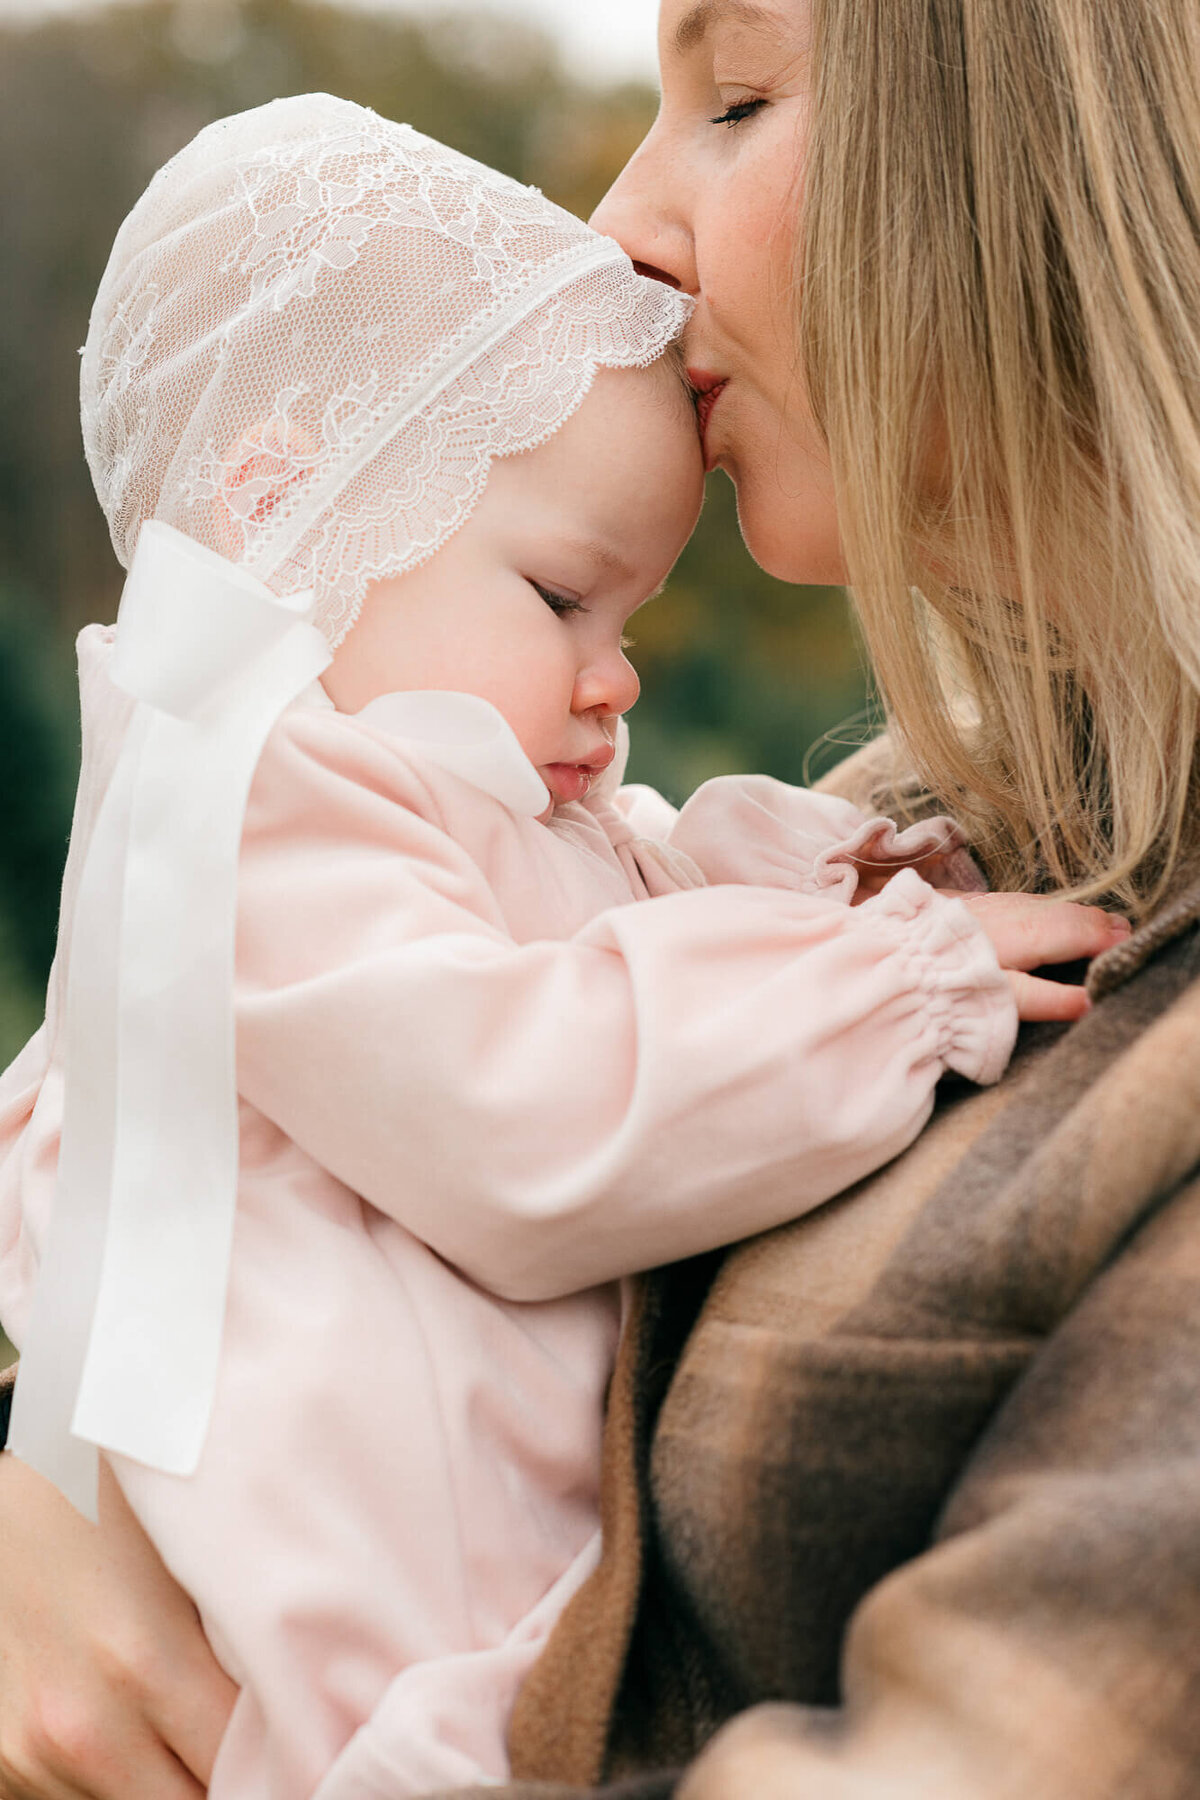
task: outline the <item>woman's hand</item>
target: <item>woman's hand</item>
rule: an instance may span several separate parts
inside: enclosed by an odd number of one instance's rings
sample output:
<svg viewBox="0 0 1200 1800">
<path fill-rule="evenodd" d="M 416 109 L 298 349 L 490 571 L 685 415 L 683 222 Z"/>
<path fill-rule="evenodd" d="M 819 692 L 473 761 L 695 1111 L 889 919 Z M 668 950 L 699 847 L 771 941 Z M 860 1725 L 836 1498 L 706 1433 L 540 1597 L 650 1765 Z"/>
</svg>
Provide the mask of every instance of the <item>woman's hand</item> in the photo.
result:
<svg viewBox="0 0 1200 1800">
<path fill-rule="evenodd" d="M 85 1521 L 48 1482 L 11 1455 L 0 1456 L 0 1800 L 196 1800 L 205 1793 L 214 1757 L 237 1691 L 213 1658 L 191 1602 L 171 1579 L 125 1502 L 109 1470 L 101 1466 L 100 1525 Z"/>
<path fill-rule="evenodd" d="M 1021 1020 L 1064 1021 L 1077 1019 L 1089 1010 L 1090 1003 L 1083 987 L 1040 978 L 1028 972 L 1044 966 L 1088 960 L 1124 940 L 1131 933 L 1127 920 L 1096 907 L 1015 892 L 959 896 L 990 939 L 1002 968 L 1007 972 Z"/>
</svg>

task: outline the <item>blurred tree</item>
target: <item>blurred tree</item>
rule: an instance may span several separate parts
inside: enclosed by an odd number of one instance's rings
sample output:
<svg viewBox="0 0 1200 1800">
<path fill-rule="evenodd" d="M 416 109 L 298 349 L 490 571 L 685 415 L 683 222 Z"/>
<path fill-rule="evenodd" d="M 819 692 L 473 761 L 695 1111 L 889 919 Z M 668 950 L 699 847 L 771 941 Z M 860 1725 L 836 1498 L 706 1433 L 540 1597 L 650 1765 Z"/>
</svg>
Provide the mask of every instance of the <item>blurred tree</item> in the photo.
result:
<svg viewBox="0 0 1200 1800">
<path fill-rule="evenodd" d="M 537 29 L 470 11 L 422 22 L 295 0 L 152 0 L 23 27 L 0 24 L 0 517 L 0 590 L 22 598 L 0 611 L 0 752 L 9 804 L 0 859 L 0 992 L 17 996 L 0 1014 L 0 1057 L 10 1052 L 49 958 L 68 814 L 63 769 L 71 764 L 73 728 L 55 694 L 70 678 L 69 640 L 86 619 L 113 617 L 121 579 L 80 451 L 76 369 L 91 301 L 118 224 L 155 169 L 209 120 L 281 95 L 324 88 L 411 123 L 541 188 L 577 213 L 588 214 L 646 130 L 656 105 L 653 92 L 637 84 L 599 91 L 569 81 L 548 38 Z M 840 592 L 787 588 L 764 577 L 739 544 L 729 485 L 717 476 L 704 517 L 666 596 L 635 621 L 644 694 L 636 715 L 634 772 L 680 797 L 705 776 L 730 767 L 756 767 L 801 780 L 808 744 L 863 705 L 863 679 Z"/>
<path fill-rule="evenodd" d="M 59 881 L 66 852 L 78 751 L 76 694 L 69 663 L 47 638 L 26 595 L 0 588 L 0 752 L 3 756 L 3 780 L 0 784 L 0 1067 L 11 1057 L 40 1020 L 46 974 L 54 952 Z"/>
<path fill-rule="evenodd" d="M 634 717 L 630 778 L 652 782 L 678 802 L 707 777 L 732 770 L 761 770 L 798 784 L 815 778 L 867 734 L 872 715 L 864 688 L 863 665 L 842 589 L 789 586 L 766 577 L 748 557 L 737 530 L 734 491 L 723 475 L 710 476 L 704 514 L 662 597 L 631 620 L 632 656 L 644 686 Z"/>
<path fill-rule="evenodd" d="M 65 857 L 76 769 L 75 694 L 65 681 L 63 665 L 31 623 L 28 609 L 11 593 L 0 596 L 0 719 L 4 720 L 5 778 L 0 787 L 0 845 L 21 845 L 21 857 L 0 857 L 0 911 L 12 926 L 12 953 L 29 983 L 42 980 L 53 956 L 57 919 L 55 906 L 47 907 L 47 896 L 54 898 Z"/>
<path fill-rule="evenodd" d="M 409 121 L 482 159 L 555 191 L 545 147 L 557 141 L 568 110 L 581 121 L 606 107 L 604 96 L 576 96 L 563 78 L 548 40 L 539 33 L 468 14 L 422 28 L 409 21 L 287 0 L 161 0 L 0 32 L 0 389 L 0 568 L 41 593 L 55 622 L 68 628 L 110 610 L 119 581 L 79 450 L 75 353 L 86 332 L 88 311 L 117 226 L 156 168 L 210 120 L 284 94 L 327 89 Z M 602 191 L 608 174 L 572 153 L 564 158 L 570 198 L 587 208 Z"/>
</svg>

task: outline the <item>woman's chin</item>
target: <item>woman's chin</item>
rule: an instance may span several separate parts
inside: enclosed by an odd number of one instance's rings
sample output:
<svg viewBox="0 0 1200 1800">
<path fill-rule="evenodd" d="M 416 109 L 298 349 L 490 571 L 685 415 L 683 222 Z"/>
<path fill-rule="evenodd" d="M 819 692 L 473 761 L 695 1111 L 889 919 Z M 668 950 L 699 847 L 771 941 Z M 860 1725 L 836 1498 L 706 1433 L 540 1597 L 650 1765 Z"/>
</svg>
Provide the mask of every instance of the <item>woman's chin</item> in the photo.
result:
<svg viewBox="0 0 1200 1800">
<path fill-rule="evenodd" d="M 788 495 L 775 479 L 765 481 L 743 471 L 730 475 L 736 490 L 739 527 L 749 553 L 764 572 L 781 581 L 798 585 L 839 586 L 847 581 L 835 511 L 827 493 Z"/>
</svg>

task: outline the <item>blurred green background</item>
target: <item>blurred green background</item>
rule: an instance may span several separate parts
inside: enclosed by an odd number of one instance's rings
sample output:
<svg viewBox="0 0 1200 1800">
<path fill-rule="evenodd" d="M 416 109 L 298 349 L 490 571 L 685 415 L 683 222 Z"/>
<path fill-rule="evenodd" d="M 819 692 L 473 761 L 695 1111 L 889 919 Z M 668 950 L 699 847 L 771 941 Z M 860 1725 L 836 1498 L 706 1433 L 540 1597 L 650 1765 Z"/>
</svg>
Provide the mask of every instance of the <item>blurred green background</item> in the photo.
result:
<svg viewBox="0 0 1200 1800">
<path fill-rule="evenodd" d="M 72 637 L 87 620 L 113 618 L 122 581 L 84 465 L 78 428 L 77 365 L 92 296 L 119 222 L 156 167 L 212 118 L 285 94 L 321 89 L 367 103 L 538 186 L 586 217 L 649 125 L 657 98 L 647 85 L 585 86 L 568 76 L 551 39 L 517 19 L 462 12 L 420 22 L 295 0 L 160 0 L 23 24 L 0 21 L 0 728 L 4 819 L 0 839 L 0 1063 L 6 1063 L 38 1020 L 53 941 L 77 756 Z M 637 617 L 634 636 L 644 692 L 633 721 L 634 777 L 651 781 L 678 800 L 711 773 L 754 767 L 793 780 L 829 765 L 861 730 L 865 679 L 840 590 L 787 588 L 762 575 L 740 545 L 729 483 L 715 476 L 699 530 L 663 597 Z"/>
</svg>

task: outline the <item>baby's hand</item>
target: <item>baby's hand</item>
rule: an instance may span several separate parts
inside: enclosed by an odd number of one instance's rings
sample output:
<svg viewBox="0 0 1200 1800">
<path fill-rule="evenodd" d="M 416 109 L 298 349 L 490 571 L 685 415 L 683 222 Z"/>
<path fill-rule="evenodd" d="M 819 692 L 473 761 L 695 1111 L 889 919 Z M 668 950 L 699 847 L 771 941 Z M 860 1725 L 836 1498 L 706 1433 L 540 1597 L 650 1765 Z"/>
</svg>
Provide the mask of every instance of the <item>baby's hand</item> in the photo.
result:
<svg viewBox="0 0 1200 1800">
<path fill-rule="evenodd" d="M 856 860 L 854 865 L 857 875 L 857 884 L 849 905 L 857 906 L 883 892 L 888 883 L 902 868 L 910 865 L 898 862 L 885 865 Z"/>
<path fill-rule="evenodd" d="M 1063 1021 L 1077 1019 L 1089 1010 L 1090 1003 L 1082 986 L 1041 979 L 1027 972 L 1048 965 L 1088 960 L 1128 937 L 1131 928 L 1125 919 L 1096 907 L 1017 892 L 959 896 L 990 939 L 1001 966 L 1008 974 L 1021 1020 Z"/>
<path fill-rule="evenodd" d="M 910 857 L 877 862 L 866 859 L 853 859 L 857 875 L 857 888 L 849 904 L 856 906 L 882 892 L 890 881 L 903 869 L 912 867 L 930 885 L 944 892 L 955 892 L 961 897 L 984 890 L 984 880 L 965 848 L 956 843 L 953 848 L 943 851 L 923 851 Z M 964 864 L 966 868 L 966 882 L 971 882 L 972 872 L 976 878 L 970 886 L 964 884 Z"/>
</svg>

